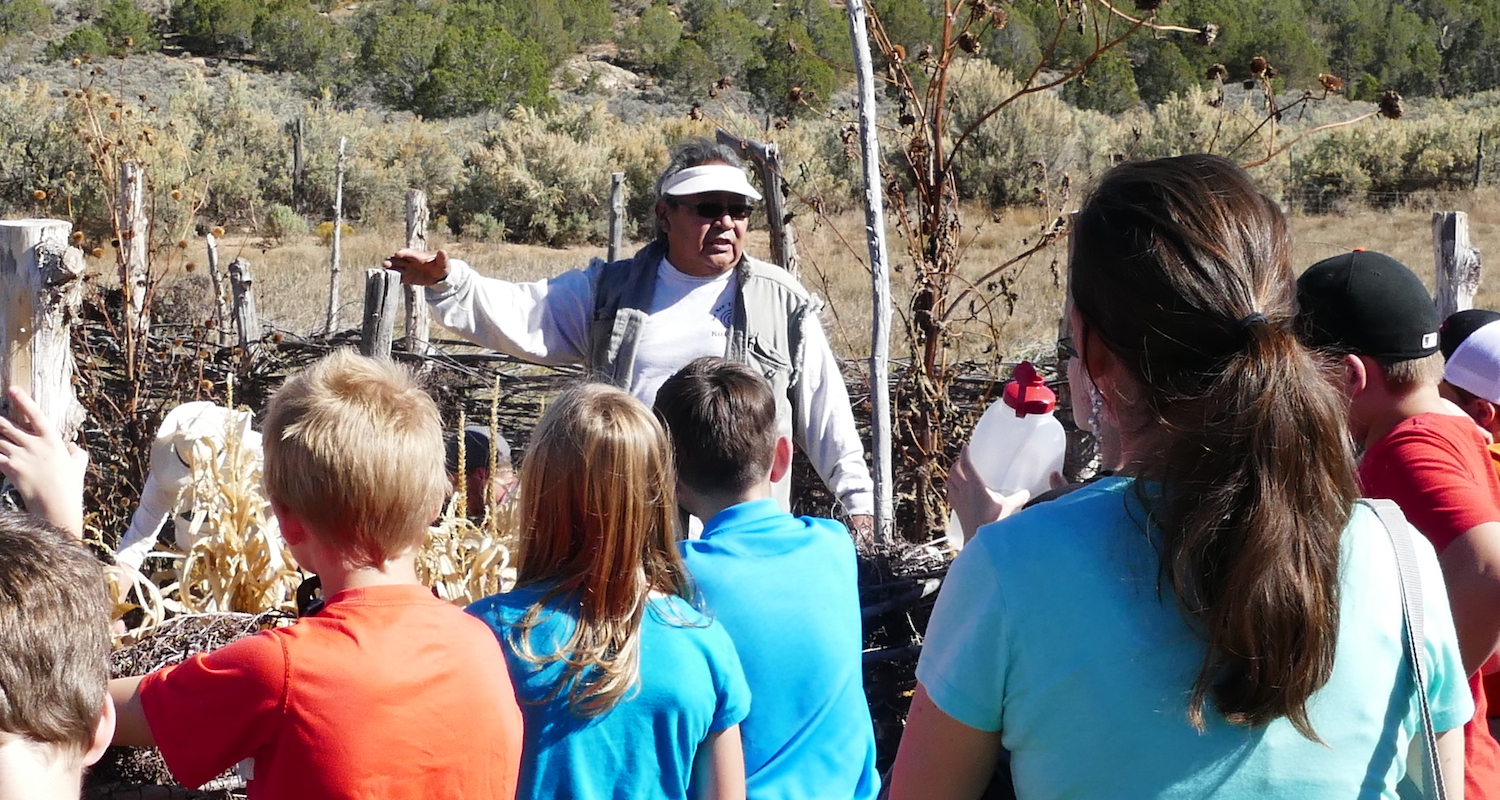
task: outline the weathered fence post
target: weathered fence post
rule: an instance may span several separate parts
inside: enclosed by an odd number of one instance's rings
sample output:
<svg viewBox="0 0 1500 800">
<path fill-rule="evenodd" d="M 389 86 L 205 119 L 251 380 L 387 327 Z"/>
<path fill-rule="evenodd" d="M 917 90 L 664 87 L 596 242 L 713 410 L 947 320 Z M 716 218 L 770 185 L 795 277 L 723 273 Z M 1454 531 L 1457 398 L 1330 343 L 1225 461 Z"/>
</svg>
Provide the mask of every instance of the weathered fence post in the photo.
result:
<svg viewBox="0 0 1500 800">
<path fill-rule="evenodd" d="M 403 287 L 405 316 L 406 346 L 407 352 L 425 355 L 429 350 L 429 336 L 430 330 L 428 308 L 422 287 L 408 285 Z M 429 222 L 429 213 L 425 192 L 414 189 L 407 191 L 405 201 L 406 223 L 406 248 L 427 251 L 427 229 Z"/>
<path fill-rule="evenodd" d="M 213 233 L 209 233 L 205 236 L 208 268 L 215 299 L 215 325 L 217 333 L 217 342 L 221 347 L 227 342 L 227 329 L 230 322 L 231 314 L 224 278 L 219 267 L 217 239 Z"/>
<path fill-rule="evenodd" d="M 70 441 L 85 414 L 74 393 L 72 379 L 74 372 L 70 328 L 80 300 L 84 263 L 81 251 L 67 246 L 72 225 L 64 220 L 25 220 L 0 221 L 0 393 L 16 385 L 28 390 L 51 423 Z M 9 412 L 8 404 L 0 394 L 0 411 Z"/>
<path fill-rule="evenodd" d="M 228 265 L 228 275 L 232 289 L 234 305 L 233 314 L 238 336 L 239 344 L 243 351 L 245 361 L 249 360 L 252 348 L 261 338 L 261 326 L 256 307 L 250 263 L 246 259 L 236 258 Z"/>
<path fill-rule="evenodd" d="M 290 130 L 293 148 L 292 183 L 292 195 L 293 207 L 301 214 L 304 199 L 303 180 L 305 170 L 303 145 L 305 132 L 304 125 L 304 118 L 299 116 L 291 123 Z"/>
<path fill-rule="evenodd" d="M 623 228 L 625 212 L 624 191 L 625 172 L 613 172 L 611 179 L 610 206 L 608 236 L 607 261 L 612 263 L 620 258 L 623 236 Z"/>
<path fill-rule="evenodd" d="M 1481 255 L 1479 249 L 1470 244 L 1467 214 L 1463 212 L 1434 212 L 1433 217 L 1433 237 L 1436 277 L 1435 305 L 1441 319 L 1457 311 L 1471 309 L 1480 284 L 1481 270 Z"/>
<path fill-rule="evenodd" d="M 872 279 L 873 325 L 870 364 L 870 396 L 872 407 L 872 458 L 874 467 L 876 536 L 880 541 L 890 541 L 894 518 L 891 402 L 889 384 L 889 345 L 892 310 L 888 254 L 886 246 L 875 87 L 868 37 L 864 0 L 848 0 L 845 5 L 849 21 L 859 95 L 859 111 L 866 214 L 866 231 Z M 779 182 L 775 193 L 780 195 Z"/>
<path fill-rule="evenodd" d="M 721 129 L 716 131 L 716 138 L 720 143 L 736 149 L 748 156 L 760 182 L 764 198 L 770 241 L 770 260 L 786 269 L 794 276 L 798 275 L 799 267 L 795 245 L 795 232 L 786 212 L 784 186 L 777 144 L 741 139 Z"/>
<path fill-rule="evenodd" d="M 1476 153 L 1474 170 L 1472 182 L 1472 188 L 1478 190 L 1481 185 L 1484 156 L 1485 132 L 1480 130 L 1476 146 Z"/>
<path fill-rule="evenodd" d="M 335 331 L 338 319 L 339 299 L 339 283 L 341 252 L 341 230 L 343 225 L 342 208 L 342 198 L 345 164 L 345 155 L 346 137 L 340 137 L 338 157 L 336 167 L 336 183 L 330 271 L 330 284 L 329 301 L 324 332 L 331 334 Z"/>
<path fill-rule="evenodd" d="M 145 211 L 144 200 L 146 181 L 144 167 L 136 161 L 124 161 L 119 166 L 117 208 L 117 228 L 119 235 L 119 261 L 121 269 L 121 282 L 124 295 L 126 323 L 137 340 L 144 338 L 149 328 L 145 305 L 147 291 L 149 234 L 149 221 Z"/>
<path fill-rule="evenodd" d="M 363 327 L 360 348 L 362 355 L 388 360 L 391 356 L 395 319 L 400 287 L 400 273 L 380 268 L 366 269 Z"/>
</svg>

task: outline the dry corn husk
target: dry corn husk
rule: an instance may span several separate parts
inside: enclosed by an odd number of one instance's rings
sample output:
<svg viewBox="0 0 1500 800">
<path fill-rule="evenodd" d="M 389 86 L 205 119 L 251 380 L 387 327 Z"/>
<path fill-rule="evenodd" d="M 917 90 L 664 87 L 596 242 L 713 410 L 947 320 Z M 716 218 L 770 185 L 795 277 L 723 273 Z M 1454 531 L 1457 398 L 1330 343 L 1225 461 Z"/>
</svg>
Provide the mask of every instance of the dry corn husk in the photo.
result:
<svg viewBox="0 0 1500 800">
<path fill-rule="evenodd" d="M 191 491 L 192 504 L 185 537 L 178 538 L 193 543 L 181 565 L 177 600 L 188 613 L 233 612 L 257 614 L 271 610 L 295 610 L 295 593 L 303 577 L 277 532 L 276 523 L 262 490 L 260 457 L 244 443 L 250 422 L 247 414 L 242 425 L 229 425 L 222 444 L 208 439 L 193 447 Z"/>
<path fill-rule="evenodd" d="M 516 504 L 512 502 L 491 505 L 483 523 L 477 525 L 460 513 L 461 491 L 451 499 L 439 524 L 431 528 L 417 559 L 417 575 L 424 584 L 434 589 L 442 599 L 462 605 L 508 590 L 515 583 L 515 570 L 511 563 L 511 546 L 514 541 Z"/>
</svg>

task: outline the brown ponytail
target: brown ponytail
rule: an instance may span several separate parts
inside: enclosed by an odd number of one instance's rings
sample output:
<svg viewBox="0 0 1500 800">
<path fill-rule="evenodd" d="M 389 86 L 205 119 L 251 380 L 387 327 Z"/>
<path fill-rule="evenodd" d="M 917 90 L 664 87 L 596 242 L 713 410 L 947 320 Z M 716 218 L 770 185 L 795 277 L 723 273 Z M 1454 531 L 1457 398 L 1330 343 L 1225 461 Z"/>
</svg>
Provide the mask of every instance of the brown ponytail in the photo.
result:
<svg viewBox="0 0 1500 800">
<path fill-rule="evenodd" d="M 1141 389 L 1128 417 L 1145 443 L 1136 491 L 1154 524 L 1161 571 L 1189 621 L 1208 643 L 1191 695 L 1189 718 L 1201 728 L 1205 696 L 1232 723 L 1258 726 L 1284 716 L 1307 738 L 1317 740 L 1307 717 L 1307 701 L 1332 674 L 1337 639 L 1340 538 L 1358 494 L 1345 424 L 1346 402 L 1325 378 L 1324 365 L 1298 342 L 1290 326 L 1297 310 L 1285 217 L 1240 168 L 1219 157 L 1198 155 L 1122 165 L 1108 172 L 1079 212 L 1074 229 L 1069 288 L 1080 316 L 1133 374 Z"/>
</svg>

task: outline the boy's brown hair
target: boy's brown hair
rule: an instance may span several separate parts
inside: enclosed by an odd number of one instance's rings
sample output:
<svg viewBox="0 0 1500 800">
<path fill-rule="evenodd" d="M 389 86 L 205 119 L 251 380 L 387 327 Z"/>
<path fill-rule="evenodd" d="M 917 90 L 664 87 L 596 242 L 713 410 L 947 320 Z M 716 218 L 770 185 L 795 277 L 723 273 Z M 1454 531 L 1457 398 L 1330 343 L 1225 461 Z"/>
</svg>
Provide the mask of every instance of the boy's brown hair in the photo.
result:
<svg viewBox="0 0 1500 800">
<path fill-rule="evenodd" d="M 79 757 L 92 747 L 105 701 L 110 648 L 109 606 L 101 564 L 80 544 L 35 518 L 17 512 L 0 510 L 0 742 L 10 736 L 62 747 Z"/>
<path fill-rule="evenodd" d="M 767 478 L 778 438 L 775 402 L 770 384 L 750 367 L 718 357 L 702 357 L 689 363 L 663 383 L 656 396 L 654 408 L 667 427 L 672 443 L 679 480 L 695 490 L 705 492 L 742 492 Z"/>
<path fill-rule="evenodd" d="M 449 489 L 440 418 L 435 404 L 406 367 L 339 350 L 286 381 L 269 402 L 264 423 L 264 480 L 268 495 L 307 523 L 328 533 L 350 567 L 377 565 L 419 546 Z"/>
</svg>

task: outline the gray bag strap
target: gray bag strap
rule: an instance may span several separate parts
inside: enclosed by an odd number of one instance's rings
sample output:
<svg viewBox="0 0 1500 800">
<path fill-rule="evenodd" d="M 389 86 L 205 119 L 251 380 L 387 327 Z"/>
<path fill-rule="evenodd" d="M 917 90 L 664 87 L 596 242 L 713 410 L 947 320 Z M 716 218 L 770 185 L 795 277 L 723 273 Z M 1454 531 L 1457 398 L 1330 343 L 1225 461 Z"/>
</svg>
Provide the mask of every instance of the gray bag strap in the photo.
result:
<svg viewBox="0 0 1500 800">
<path fill-rule="evenodd" d="M 1397 562 L 1403 615 L 1405 623 L 1407 659 L 1415 680 L 1421 717 L 1420 735 L 1424 752 L 1424 796 L 1436 800 L 1446 800 L 1447 796 L 1437 751 L 1436 733 L 1433 729 L 1426 678 L 1424 621 L 1420 573 L 1409 525 L 1396 503 L 1387 499 L 1365 499 L 1361 501 L 1375 511 L 1391 541 Z"/>
</svg>

